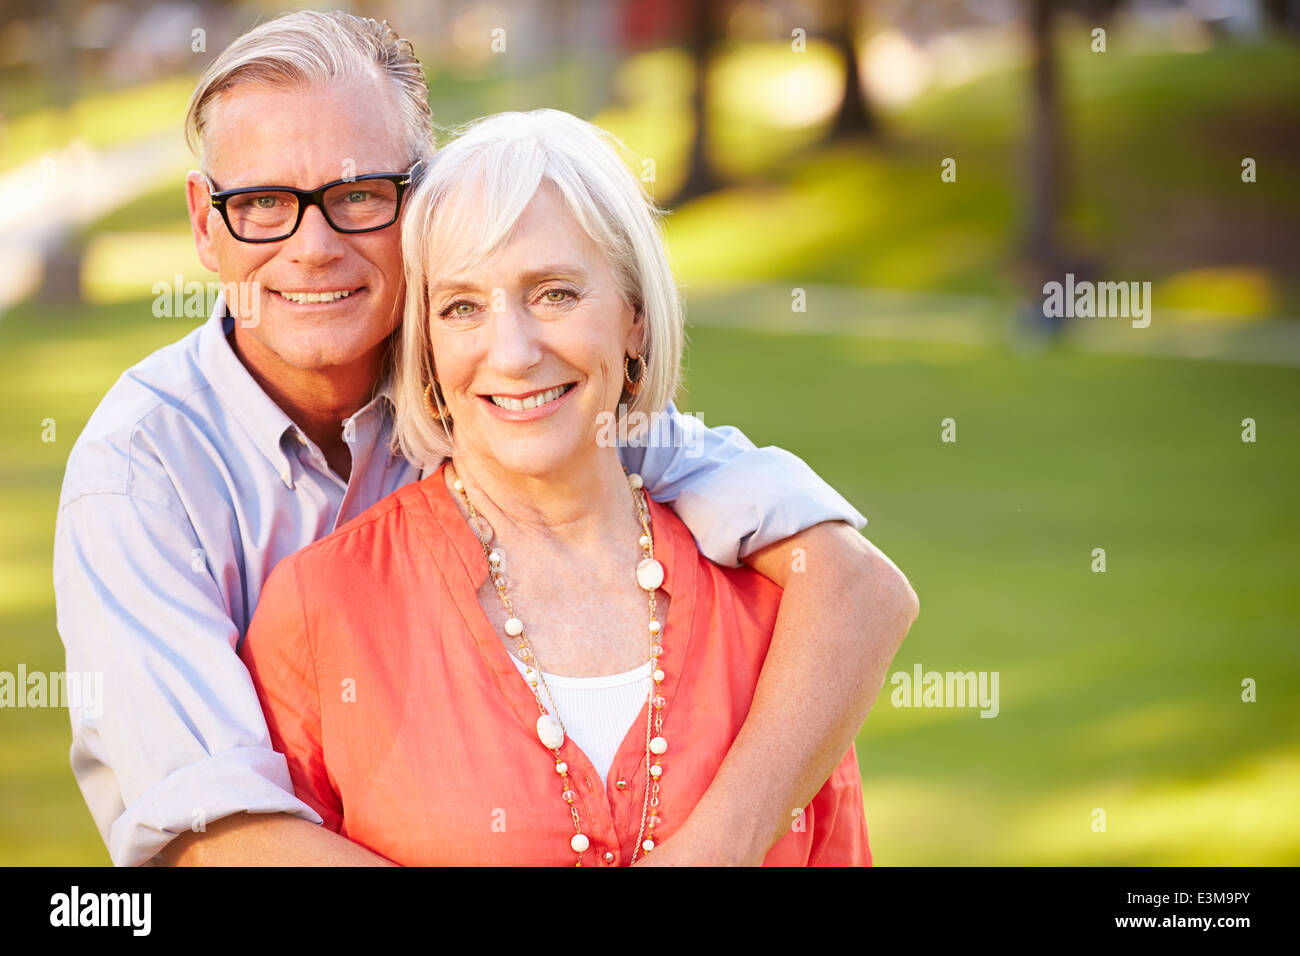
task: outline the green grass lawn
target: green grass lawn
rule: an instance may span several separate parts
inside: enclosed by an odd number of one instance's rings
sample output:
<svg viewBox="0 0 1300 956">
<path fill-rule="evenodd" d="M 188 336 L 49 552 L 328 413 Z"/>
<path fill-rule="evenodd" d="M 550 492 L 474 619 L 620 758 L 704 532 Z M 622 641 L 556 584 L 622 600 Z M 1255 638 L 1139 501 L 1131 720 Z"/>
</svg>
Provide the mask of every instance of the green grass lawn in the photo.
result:
<svg viewBox="0 0 1300 956">
<path fill-rule="evenodd" d="M 1293 808 L 1300 778 L 1300 656 L 1295 643 L 1300 597 L 1295 585 L 1300 496 L 1294 482 L 1300 435 L 1300 386 L 1293 370 L 1051 352 L 1034 359 L 964 346 L 904 345 L 829 336 L 783 336 L 698 328 L 693 332 L 687 406 L 711 423 L 739 423 L 756 442 L 795 449 L 869 516 L 868 535 L 907 571 L 921 599 L 922 613 L 893 669 L 1000 671 L 1001 712 L 992 720 L 971 711 L 895 709 L 883 693 L 858 742 L 874 848 L 881 863 L 1072 863 L 1211 864 L 1300 862 L 1300 825 Z M 1245 416 L 1268 428 L 1254 445 L 1240 441 Z M 1241 679 L 1258 682 L 1258 703 L 1241 702 Z M 940 442 L 940 422 L 956 419 L 957 442 Z M 1091 832 L 1092 809 L 1106 810 L 1107 832 Z M 1092 573 L 1092 550 L 1106 549 L 1107 571 Z"/>
<path fill-rule="evenodd" d="M 826 335 L 781 335 L 699 326 L 693 330 L 683 408 L 799 453 L 872 519 L 866 533 L 908 572 L 922 600 L 922 614 L 892 670 L 999 671 L 1000 715 L 982 720 L 974 710 L 893 708 L 887 686 L 858 740 L 874 852 L 880 864 L 983 863 L 1300 863 L 1300 825 L 1293 808 L 1300 777 L 1300 653 L 1294 640 L 1300 600 L 1295 584 L 1300 391 L 1294 371 L 1221 363 L 1085 356 L 1055 350 L 1031 359 L 997 350 L 938 344 L 904 344 Z M 154 319 L 141 301 L 72 316 L 24 307 L 0 322 L 0 493 L 7 525 L 0 551 L 0 670 L 61 668 L 49 575 L 51 538 L 62 465 L 91 408 L 124 367 L 188 330 L 183 322 Z M 0 772 L 0 863 L 99 863 L 107 860 L 67 766 L 69 728 L 62 710 L 7 712 Z M 1245 416 L 1259 423 L 1256 444 L 1239 440 Z M 1241 680 L 1257 680 L 1258 702 L 1241 702 Z M 939 441 L 944 418 L 956 419 L 957 442 Z M 57 441 L 40 441 L 44 418 L 56 419 Z M 1106 573 L 1089 570 L 1097 547 L 1106 549 Z M 1094 808 L 1107 812 L 1106 832 L 1091 832 Z"/>
</svg>

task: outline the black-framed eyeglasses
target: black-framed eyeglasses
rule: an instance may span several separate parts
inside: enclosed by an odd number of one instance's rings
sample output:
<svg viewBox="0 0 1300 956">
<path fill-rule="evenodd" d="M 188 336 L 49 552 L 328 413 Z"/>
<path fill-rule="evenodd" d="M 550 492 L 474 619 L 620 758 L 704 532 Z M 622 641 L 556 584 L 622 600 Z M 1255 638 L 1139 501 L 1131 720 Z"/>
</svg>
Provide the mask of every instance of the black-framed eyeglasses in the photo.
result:
<svg viewBox="0 0 1300 956">
<path fill-rule="evenodd" d="M 296 232 L 308 207 L 314 205 L 320 209 L 329 225 L 337 232 L 349 234 L 370 232 L 386 228 L 397 221 L 404 193 L 416 179 L 424 162 L 418 160 L 407 172 L 370 174 L 328 183 L 312 192 L 281 186 L 256 186 L 222 190 L 208 177 L 211 205 L 218 210 L 231 234 L 241 242 L 264 243 L 282 241 Z"/>
</svg>

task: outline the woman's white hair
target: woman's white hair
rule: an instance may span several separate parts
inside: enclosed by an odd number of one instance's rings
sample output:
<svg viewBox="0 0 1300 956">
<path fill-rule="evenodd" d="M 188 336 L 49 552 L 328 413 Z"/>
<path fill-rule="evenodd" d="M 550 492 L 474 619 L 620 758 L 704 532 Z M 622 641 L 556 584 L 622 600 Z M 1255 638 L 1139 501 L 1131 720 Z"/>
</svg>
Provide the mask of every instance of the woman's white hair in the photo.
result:
<svg viewBox="0 0 1300 956">
<path fill-rule="evenodd" d="M 282 84 L 314 84 L 354 78 L 383 78 L 389 80 L 401 118 L 406 149 L 411 163 L 429 158 L 433 151 L 432 121 L 426 79 L 410 43 L 396 34 L 386 23 L 341 12 L 302 11 L 285 14 L 258 25 L 235 40 L 204 70 L 190 99 L 186 117 L 186 137 L 202 164 L 206 161 L 204 136 L 212 108 L 222 94 L 237 83 Z"/>
<path fill-rule="evenodd" d="M 606 257 L 626 304 L 642 314 L 646 335 L 641 355 L 641 389 L 634 397 L 624 390 L 617 411 L 620 432 L 627 415 L 629 437 L 643 431 L 648 413 L 663 411 L 678 389 L 684 336 L 681 302 L 659 228 L 662 214 L 622 159 L 630 154 L 615 137 L 576 117 L 553 109 L 498 114 L 473 122 L 439 152 L 419 184 L 408 194 L 402 227 L 406 296 L 392 391 L 396 412 L 394 446 L 413 462 L 429 468 L 453 453 L 454 427 L 431 417 L 424 390 L 437 376 L 431 348 L 429 287 L 431 277 L 457 274 L 485 260 L 505 244 L 542 183 L 551 184 L 574 219 Z"/>
</svg>

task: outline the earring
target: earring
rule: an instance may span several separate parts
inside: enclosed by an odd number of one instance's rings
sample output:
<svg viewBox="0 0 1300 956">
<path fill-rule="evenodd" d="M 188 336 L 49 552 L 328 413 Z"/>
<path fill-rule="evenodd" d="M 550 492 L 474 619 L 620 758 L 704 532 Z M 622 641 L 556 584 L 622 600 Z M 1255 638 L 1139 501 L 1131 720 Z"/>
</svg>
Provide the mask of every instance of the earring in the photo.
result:
<svg viewBox="0 0 1300 956">
<path fill-rule="evenodd" d="M 625 355 L 625 385 L 627 392 L 631 395 L 636 395 L 641 391 L 646 372 L 646 362 L 640 357 L 633 358 Z M 637 361 L 639 366 L 639 370 L 637 378 L 633 380 L 630 373 L 629 363 L 634 360 Z"/>
<path fill-rule="evenodd" d="M 438 422 L 451 422 L 451 416 L 440 412 L 435 404 L 433 396 L 435 383 L 432 380 L 426 387 L 424 394 L 425 400 L 430 414 L 433 419 Z"/>
</svg>

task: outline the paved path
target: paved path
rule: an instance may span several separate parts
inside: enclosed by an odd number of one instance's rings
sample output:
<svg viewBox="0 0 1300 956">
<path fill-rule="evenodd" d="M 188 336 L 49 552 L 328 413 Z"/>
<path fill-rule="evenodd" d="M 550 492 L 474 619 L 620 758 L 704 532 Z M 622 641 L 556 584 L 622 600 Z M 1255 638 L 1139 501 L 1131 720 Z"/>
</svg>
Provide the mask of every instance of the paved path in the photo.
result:
<svg viewBox="0 0 1300 956">
<path fill-rule="evenodd" d="M 83 226 L 155 188 L 161 182 L 189 169 L 194 163 L 180 136 L 174 131 L 100 151 L 80 141 L 0 176 L 0 313 L 32 291 L 41 280 L 44 259 L 70 231 Z"/>
</svg>

